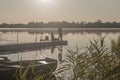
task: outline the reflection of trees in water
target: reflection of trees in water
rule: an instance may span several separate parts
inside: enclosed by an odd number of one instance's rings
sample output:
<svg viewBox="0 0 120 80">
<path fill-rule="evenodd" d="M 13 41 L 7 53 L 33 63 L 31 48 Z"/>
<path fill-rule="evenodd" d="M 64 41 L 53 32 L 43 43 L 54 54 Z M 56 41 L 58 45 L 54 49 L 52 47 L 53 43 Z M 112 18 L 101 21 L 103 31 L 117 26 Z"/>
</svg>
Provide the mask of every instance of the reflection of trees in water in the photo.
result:
<svg viewBox="0 0 120 80">
<path fill-rule="evenodd" d="M 93 33 L 97 34 L 104 33 L 116 33 L 120 32 L 120 30 L 81 30 L 75 31 L 69 30 L 71 31 L 63 31 L 63 34 L 74 33 L 72 34 L 79 33 L 83 34 L 86 33 L 90 33 L 88 34 Z M 41 34 L 45 33 L 45 32 L 50 34 L 52 32 L 50 31 L 37 31 L 39 32 L 35 31 L 28 31 L 29 35 L 30 34 L 38 33 Z M 57 34 L 57 31 L 53 31 L 53 32 Z"/>
<path fill-rule="evenodd" d="M 117 32 L 112 31 L 114 32 L 111 32 L 107 31 L 109 32 L 99 31 L 94 31 L 96 32 L 88 31 L 80 31 L 78 32 L 72 32 L 64 33 L 64 36 L 71 33 L 73 35 L 78 34 L 79 36 L 79 34 L 83 35 L 90 34 L 96 34 L 97 36 L 101 36 L 103 33 L 107 35 L 108 34 L 113 34 L 120 33 L 120 31 L 115 31 Z"/>
<path fill-rule="evenodd" d="M 115 29 L 110 28 L 112 29 L 109 28 L 107 29 L 102 28 L 104 29 L 100 28 L 102 29 L 96 29 L 92 28 L 94 29 L 90 28 L 74 28 L 76 29 L 72 28 L 63 28 L 63 32 L 64 34 L 73 33 L 79 33 L 83 34 L 84 32 L 89 33 L 116 33 L 120 32 L 120 31 L 119 27 L 117 30 L 117 28 Z M 13 29 L 8 30 L 10 29 L 4 30 L 0 30 L 0 32 L 6 33 L 9 32 L 28 32 L 30 34 L 35 34 L 36 33 L 41 34 L 45 33 L 45 32 L 50 34 L 51 32 L 55 33 L 59 33 L 58 32 L 57 28 L 45 28 L 45 30 L 40 28 L 38 29 L 32 29 L 28 30 L 30 29 L 24 29 L 24 28 L 20 30 L 19 29 L 15 30 L 14 29 L 12 30 Z"/>
</svg>

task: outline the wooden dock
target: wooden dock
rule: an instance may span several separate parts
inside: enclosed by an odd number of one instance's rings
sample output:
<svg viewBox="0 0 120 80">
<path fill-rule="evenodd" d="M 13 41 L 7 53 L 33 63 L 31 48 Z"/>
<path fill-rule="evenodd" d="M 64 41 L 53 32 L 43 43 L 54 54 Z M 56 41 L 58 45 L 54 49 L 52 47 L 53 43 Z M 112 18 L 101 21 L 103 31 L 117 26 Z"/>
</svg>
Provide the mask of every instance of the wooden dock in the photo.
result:
<svg viewBox="0 0 120 80">
<path fill-rule="evenodd" d="M 55 41 L 53 42 L 43 42 L 29 43 L 24 43 L 14 44 L 0 45 L 0 54 L 10 53 L 15 52 L 19 52 L 29 50 L 27 51 L 31 50 L 35 50 L 40 49 L 47 47 L 50 47 L 63 45 L 67 45 L 68 44 L 67 41 Z"/>
</svg>

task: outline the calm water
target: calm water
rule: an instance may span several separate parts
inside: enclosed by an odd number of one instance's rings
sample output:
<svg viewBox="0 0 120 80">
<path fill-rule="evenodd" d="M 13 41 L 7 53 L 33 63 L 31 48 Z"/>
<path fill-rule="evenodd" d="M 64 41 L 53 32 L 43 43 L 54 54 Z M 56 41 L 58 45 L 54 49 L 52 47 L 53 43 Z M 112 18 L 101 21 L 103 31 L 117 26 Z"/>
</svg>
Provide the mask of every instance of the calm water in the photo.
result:
<svg viewBox="0 0 120 80">
<path fill-rule="evenodd" d="M 83 30 L 78 32 L 78 31 L 75 32 L 75 30 L 77 30 L 79 29 L 75 29 L 74 28 L 74 32 L 68 31 L 62 33 L 65 35 L 63 35 L 63 39 L 68 41 L 68 45 L 66 46 L 62 46 L 63 49 L 62 54 L 62 59 L 65 59 L 66 54 L 67 56 L 67 52 L 66 48 L 71 47 L 69 48 L 74 49 L 76 46 L 77 43 L 77 46 L 82 47 L 87 46 L 85 45 L 89 44 L 89 40 L 92 40 L 93 38 L 97 38 L 96 39 L 102 36 L 106 36 L 106 42 L 108 45 L 111 39 L 116 39 L 120 34 L 120 33 L 117 28 L 116 31 L 112 29 L 106 30 L 108 29 L 104 30 L 106 29 L 101 29 L 100 31 L 96 32 L 96 30 L 91 31 L 91 29 L 89 30 Z M 0 45 L 8 44 L 21 43 L 38 42 L 39 42 L 41 38 L 44 39 L 46 35 L 47 36 L 51 37 L 50 36 L 50 32 L 53 32 L 48 30 L 50 29 L 44 29 L 44 32 L 43 29 L 41 34 L 41 30 L 35 29 L 38 31 L 36 31 L 37 33 L 32 32 L 32 33 L 27 31 L 23 31 L 23 30 L 22 28 L 22 32 L 18 31 L 14 32 L 15 31 L 5 31 L 5 32 L 2 30 L 10 30 L 8 29 L 1 29 L 0 32 Z M 7 56 L 10 60 L 15 61 L 21 60 L 21 59 L 25 60 L 30 59 L 38 59 L 48 57 L 53 58 L 58 60 L 59 57 L 61 53 L 59 54 L 60 51 L 58 50 L 59 46 L 55 48 L 53 52 L 51 52 L 51 49 L 53 48 L 47 48 L 43 50 L 32 51 L 22 52 L 12 54 L 2 55 L 3 56 Z M 57 32 L 56 33 L 55 31 L 54 36 L 57 38 L 58 36 Z M 57 30 L 56 28 L 55 30 L 56 32 Z M 20 30 L 19 28 L 18 30 Z M 39 34 L 38 32 L 39 30 Z"/>
<path fill-rule="evenodd" d="M 106 45 L 107 43 L 109 47 L 110 41 L 112 39 L 116 39 L 119 35 L 120 37 L 120 29 L 102 29 L 98 30 L 94 29 L 85 29 L 79 30 L 81 29 L 77 30 L 79 29 L 73 29 L 73 31 L 71 31 L 71 29 L 67 31 L 64 30 L 63 34 L 63 39 L 68 41 L 68 45 L 66 46 L 62 46 L 63 51 L 62 52 L 57 49 L 62 47 L 58 46 L 54 49 L 52 48 L 47 48 L 42 50 L 32 51 L 21 52 L 17 53 L 2 55 L 0 56 L 7 56 L 8 58 L 9 59 L 13 61 L 18 61 L 22 59 L 23 60 L 35 59 L 39 59 L 47 57 L 55 59 L 57 59 L 59 63 L 66 58 L 67 53 L 68 54 L 66 49 L 70 47 L 71 49 L 75 49 L 77 43 L 78 48 L 79 47 L 85 47 L 88 43 L 89 45 L 89 40 L 93 40 L 91 39 L 95 38 L 97 39 L 102 36 L 106 36 Z M 18 29 L 14 31 L 10 31 L 13 29 L 9 30 L 11 29 L 0 29 L 0 45 L 8 44 L 21 43 L 38 42 L 39 42 L 41 38 L 44 39 L 46 35 L 50 37 L 50 33 L 53 32 L 54 32 L 54 35 L 57 39 L 58 35 L 56 31 L 58 30 L 57 29 L 53 30 L 53 31 L 49 29 L 42 29 L 44 30 L 38 29 L 30 29 L 29 31 L 22 29 Z M 53 51 L 51 50 L 53 49 Z M 36 32 L 38 33 L 35 33 Z"/>
</svg>

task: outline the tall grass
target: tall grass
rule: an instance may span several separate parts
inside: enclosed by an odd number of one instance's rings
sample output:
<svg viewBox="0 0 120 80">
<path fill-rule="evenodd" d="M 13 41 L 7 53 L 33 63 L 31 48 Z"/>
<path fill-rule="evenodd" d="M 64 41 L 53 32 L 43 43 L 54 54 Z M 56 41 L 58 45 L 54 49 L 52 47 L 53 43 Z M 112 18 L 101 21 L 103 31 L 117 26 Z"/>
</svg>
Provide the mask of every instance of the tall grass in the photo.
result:
<svg viewBox="0 0 120 80">
<path fill-rule="evenodd" d="M 70 80 L 120 80 L 120 37 L 117 38 L 117 40 L 111 40 L 111 44 L 112 45 L 108 46 L 105 41 L 105 37 L 102 37 L 98 39 L 93 39 L 86 47 L 79 49 L 76 45 L 76 50 L 68 49 L 67 50 L 69 54 L 68 53 L 67 58 L 66 62 L 68 62 L 62 66 L 62 67 L 57 70 L 57 73 L 61 73 L 67 70 L 71 69 L 71 72 L 73 75 Z M 51 78 L 51 75 L 47 76 L 45 76 L 49 74 L 50 73 L 45 74 L 39 74 L 34 77 L 33 80 L 55 80 L 55 78 Z M 23 77 L 21 78 L 17 80 L 24 80 L 27 78 L 23 78 Z M 23 74 L 25 75 L 26 73 L 24 72 Z M 64 80 L 62 79 L 57 79 L 60 80 Z M 28 69 L 25 70 L 28 71 Z M 21 75 L 22 77 L 22 74 Z"/>
<path fill-rule="evenodd" d="M 52 71 L 53 71 L 52 69 L 54 68 L 52 68 L 49 66 L 48 66 L 51 70 L 51 71 L 46 73 L 47 72 L 42 71 L 42 72 L 38 70 L 36 73 L 34 60 L 30 62 L 28 66 L 24 69 L 23 70 L 22 66 L 23 65 L 21 61 L 19 65 L 21 66 L 17 68 L 19 69 L 17 69 L 15 74 L 14 77 L 15 75 L 15 80 L 56 80 L 55 76 L 54 76 Z"/>
<path fill-rule="evenodd" d="M 68 54 L 67 57 L 67 63 L 68 64 L 64 65 L 64 68 L 66 69 L 70 67 L 72 67 L 72 69 L 71 73 L 73 73 L 73 77 L 72 75 L 71 80 L 120 80 L 120 37 L 119 37 L 116 42 L 116 40 L 112 40 L 111 42 L 111 46 L 108 47 L 105 41 L 105 37 L 103 37 L 99 39 L 95 39 L 91 41 L 90 42 L 88 46 L 82 49 L 78 49 L 78 48 L 77 46 L 76 50 L 68 49 L 69 56 Z M 61 70 L 65 71 L 64 70 L 63 67 Z"/>
<path fill-rule="evenodd" d="M 28 80 L 32 78 L 34 73 L 34 61 L 31 61 L 26 68 L 27 69 L 23 69 L 23 66 L 22 59 L 19 65 L 20 67 L 17 68 L 14 76 L 15 76 L 15 80 Z M 31 66 L 32 66 L 32 67 L 31 68 Z M 29 78 L 28 79 L 28 77 L 29 77 Z"/>
</svg>

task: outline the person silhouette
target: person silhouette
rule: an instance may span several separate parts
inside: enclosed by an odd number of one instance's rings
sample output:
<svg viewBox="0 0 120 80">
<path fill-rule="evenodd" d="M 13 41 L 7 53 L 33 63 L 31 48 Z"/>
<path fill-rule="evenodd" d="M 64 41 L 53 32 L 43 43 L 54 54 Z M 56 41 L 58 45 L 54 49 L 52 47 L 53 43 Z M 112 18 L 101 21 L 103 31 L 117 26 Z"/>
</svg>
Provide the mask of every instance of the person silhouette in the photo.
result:
<svg viewBox="0 0 120 80">
<path fill-rule="evenodd" d="M 62 38 L 63 35 L 62 34 L 62 28 L 60 26 L 58 29 L 58 35 L 59 33 L 58 40 L 60 41 L 64 40 Z"/>
<path fill-rule="evenodd" d="M 52 32 L 51 33 L 51 39 L 52 43 L 54 40 L 54 36 Z"/>
</svg>

